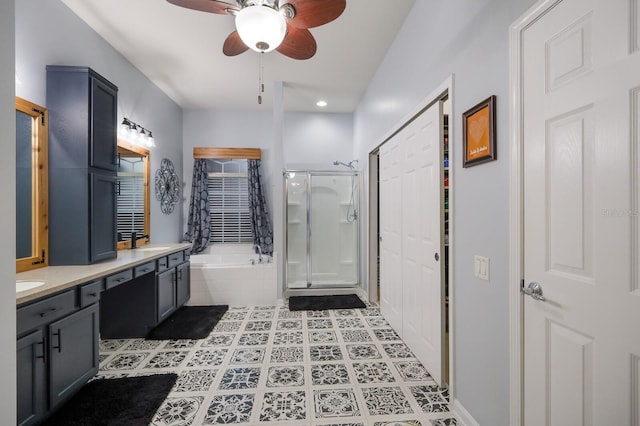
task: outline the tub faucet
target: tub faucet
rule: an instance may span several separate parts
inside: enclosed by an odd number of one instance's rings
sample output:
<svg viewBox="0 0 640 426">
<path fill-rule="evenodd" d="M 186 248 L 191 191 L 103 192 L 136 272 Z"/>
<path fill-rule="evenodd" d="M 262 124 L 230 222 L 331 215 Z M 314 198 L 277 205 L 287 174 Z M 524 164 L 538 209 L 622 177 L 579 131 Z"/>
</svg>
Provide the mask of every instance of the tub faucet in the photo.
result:
<svg viewBox="0 0 640 426">
<path fill-rule="evenodd" d="M 254 252 L 257 251 L 254 249 L 257 249 L 258 256 L 259 254 L 258 260 L 260 264 L 264 262 L 263 261 L 262 252 L 260 246 L 257 244 L 253 244 Z"/>
</svg>

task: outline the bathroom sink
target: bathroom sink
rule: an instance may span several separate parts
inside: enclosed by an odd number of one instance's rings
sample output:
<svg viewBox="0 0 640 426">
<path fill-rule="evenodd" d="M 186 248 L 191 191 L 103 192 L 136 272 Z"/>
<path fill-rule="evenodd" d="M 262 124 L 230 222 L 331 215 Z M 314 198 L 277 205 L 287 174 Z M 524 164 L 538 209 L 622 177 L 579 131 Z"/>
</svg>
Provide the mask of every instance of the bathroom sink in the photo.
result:
<svg viewBox="0 0 640 426">
<path fill-rule="evenodd" d="M 166 250 L 170 248 L 169 246 L 145 246 L 138 248 L 137 248 L 133 250 L 144 251 L 155 251 Z"/>
<path fill-rule="evenodd" d="M 42 286 L 45 283 L 42 281 L 16 281 L 16 292 L 19 292 L 28 290 Z"/>
</svg>

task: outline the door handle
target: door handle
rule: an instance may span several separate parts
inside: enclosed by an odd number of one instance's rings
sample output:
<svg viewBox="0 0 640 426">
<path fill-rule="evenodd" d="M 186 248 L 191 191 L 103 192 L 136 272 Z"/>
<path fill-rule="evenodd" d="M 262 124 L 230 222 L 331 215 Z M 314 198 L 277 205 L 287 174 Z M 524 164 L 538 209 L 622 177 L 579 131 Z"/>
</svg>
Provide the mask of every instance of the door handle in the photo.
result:
<svg viewBox="0 0 640 426">
<path fill-rule="evenodd" d="M 542 288 L 540 284 L 536 282 L 530 282 L 527 288 L 522 287 L 521 292 L 526 295 L 530 296 L 537 300 L 542 301 L 546 301 L 546 299 L 543 295 L 543 293 Z"/>
</svg>

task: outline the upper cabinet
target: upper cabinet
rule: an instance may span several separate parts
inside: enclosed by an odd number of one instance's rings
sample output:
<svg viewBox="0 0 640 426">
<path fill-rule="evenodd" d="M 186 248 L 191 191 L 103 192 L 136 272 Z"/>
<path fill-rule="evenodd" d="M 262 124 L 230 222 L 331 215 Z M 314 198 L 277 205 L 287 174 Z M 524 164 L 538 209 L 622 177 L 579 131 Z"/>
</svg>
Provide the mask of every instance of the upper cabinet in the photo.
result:
<svg viewBox="0 0 640 426">
<path fill-rule="evenodd" d="M 117 257 L 116 226 L 117 115 L 117 87 L 88 67 L 47 66 L 47 104 L 50 119 L 49 132 L 49 224 L 50 265 L 88 264 Z"/>
<path fill-rule="evenodd" d="M 53 167 L 62 168 L 96 168 L 116 172 L 117 165 L 117 87 L 89 68 L 85 67 L 55 66 L 47 66 L 47 105 L 50 116 L 50 161 Z"/>
</svg>

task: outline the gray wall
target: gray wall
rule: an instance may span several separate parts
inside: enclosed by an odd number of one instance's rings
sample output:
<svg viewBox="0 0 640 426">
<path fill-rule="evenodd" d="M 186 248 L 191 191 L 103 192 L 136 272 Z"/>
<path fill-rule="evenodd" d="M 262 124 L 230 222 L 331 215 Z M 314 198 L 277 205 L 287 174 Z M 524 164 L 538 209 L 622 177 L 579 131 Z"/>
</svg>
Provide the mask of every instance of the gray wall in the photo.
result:
<svg viewBox="0 0 640 426">
<path fill-rule="evenodd" d="M 306 169 L 329 170 L 334 169 L 333 162 L 337 160 L 347 162 L 353 159 L 353 114 L 295 112 L 286 112 L 284 116 L 284 164 L 287 169 Z"/>
<path fill-rule="evenodd" d="M 508 238 L 508 26 L 533 4 L 535 0 L 460 0 L 453 2 L 417 1 L 369 86 L 355 114 L 355 151 L 360 160 L 366 160 L 368 152 L 381 143 L 384 135 L 395 127 L 450 75 L 454 75 L 451 121 L 454 133 L 450 144 L 453 148 L 452 162 L 454 170 L 453 191 L 454 211 L 452 220 L 455 236 L 453 243 L 454 280 L 452 289 L 454 297 L 455 369 L 454 390 L 456 398 L 481 425 L 507 425 L 509 413 L 508 350 L 508 285 L 519 285 L 507 282 Z M 461 168 L 461 113 L 490 95 L 497 95 L 497 161 L 467 169 Z M 487 282 L 473 278 L 473 254 L 488 256 L 491 260 L 491 281 Z"/>
<path fill-rule="evenodd" d="M 15 70 L 22 83 L 16 87 L 16 95 L 46 107 L 46 64 L 89 66 L 119 87 L 118 102 L 119 123 L 124 116 L 152 131 L 157 144 L 150 153 L 152 176 L 163 158 L 172 159 L 178 176 L 182 175 L 182 109 L 154 85 L 148 79 L 60 1 L 40 0 L 16 0 L 15 55 Z M 182 210 L 179 205 L 169 216 L 161 212 L 159 203 L 152 193 L 151 198 L 151 239 L 153 243 L 179 242 L 182 234 Z"/>
<path fill-rule="evenodd" d="M 16 325 L 15 302 L 15 204 L 10 202 L 0 203 L 0 233 L 5 243 L 0 245 L 0 339 L 2 343 L 0 351 L 0 372 L 4 385 L 0 387 L 0 424 L 15 424 L 16 418 Z M 0 1 L 0 144 L 3 148 L 3 153 L 0 157 L 0 168 L 1 172 L 0 189 L 6 200 L 13 200 L 15 195 L 15 100 L 14 29 L 14 1 Z"/>
</svg>

